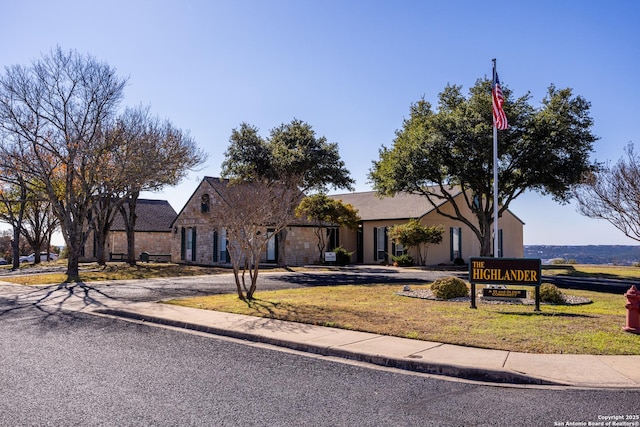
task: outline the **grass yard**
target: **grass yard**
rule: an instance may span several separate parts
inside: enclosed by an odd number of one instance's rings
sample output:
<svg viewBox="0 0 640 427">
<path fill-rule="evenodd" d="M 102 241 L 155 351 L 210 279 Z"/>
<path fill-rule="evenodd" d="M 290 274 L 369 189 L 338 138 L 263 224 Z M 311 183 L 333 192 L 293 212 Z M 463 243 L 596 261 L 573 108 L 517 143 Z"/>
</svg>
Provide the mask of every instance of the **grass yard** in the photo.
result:
<svg viewBox="0 0 640 427">
<path fill-rule="evenodd" d="M 394 293 L 402 289 L 402 285 L 380 285 L 358 286 L 348 285 L 258 292 L 258 299 L 248 304 L 238 299 L 236 295 L 220 295 L 190 298 L 170 301 L 171 304 L 300 322 L 409 338 L 469 346 L 532 353 L 555 353 L 617 355 L 640 355 L 640 336 L 624 332 L 626 299 L 620 295 L 572 290 L 563 291 L 568 294 L 590 298 L 594 303 L 583 305 L 541 305 L 541 312 L 535 314 L 533 306 L 478 303 L 478 309 L 472 310 L 466 302 L 437 301 L 399 296 Z M 426 288 L 430 285 L 411 285 L 412 289 Z"/>
</svg>

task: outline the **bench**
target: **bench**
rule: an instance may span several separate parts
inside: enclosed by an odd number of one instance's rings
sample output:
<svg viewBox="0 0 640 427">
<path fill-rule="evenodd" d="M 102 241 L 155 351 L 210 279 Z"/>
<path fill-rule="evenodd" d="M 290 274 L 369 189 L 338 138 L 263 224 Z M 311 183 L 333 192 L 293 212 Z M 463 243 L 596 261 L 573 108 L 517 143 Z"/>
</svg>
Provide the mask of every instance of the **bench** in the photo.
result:
<svg viewBox="0 0 640 427">
<path fill-rule="evenodd" d="M 142 252 L 140 255 L 140 261 L 145 262 L 171 262 L 171 254 L 151 254 L 147 252 Z"/>
<path fill-rule="evenodd" d="M 110 261 L 126 261 L 128 258 L 128 254 L 126 253 L 110 253 Z"/>
</svg>

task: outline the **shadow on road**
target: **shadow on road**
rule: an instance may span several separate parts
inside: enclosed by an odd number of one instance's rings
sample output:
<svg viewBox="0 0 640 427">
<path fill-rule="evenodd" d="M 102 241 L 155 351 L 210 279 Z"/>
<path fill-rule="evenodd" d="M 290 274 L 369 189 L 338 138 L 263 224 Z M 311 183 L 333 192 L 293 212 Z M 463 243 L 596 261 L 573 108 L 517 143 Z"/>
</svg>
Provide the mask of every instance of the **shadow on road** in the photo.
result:
<svg viewBox="0 0 640 427">
<path fill-rule="evenodd" d="M 4 315 L 17 310 L 28 308 L 35 308 L 48 315 L 54 315 L 65 309 L 65 305 L 74 305 L 74 310 L 82 309 L 89 306 L 100 307 L 105 307 L 104 299 L 113 300 L 113 298 L 96 288 L 88 285 L 83 282 L 78 282 L 74 283 L 64 283 L 41 287 L 36 288 L 28 292 L 16 295 L 0 297 L 0 316 Z"/>
</svg>

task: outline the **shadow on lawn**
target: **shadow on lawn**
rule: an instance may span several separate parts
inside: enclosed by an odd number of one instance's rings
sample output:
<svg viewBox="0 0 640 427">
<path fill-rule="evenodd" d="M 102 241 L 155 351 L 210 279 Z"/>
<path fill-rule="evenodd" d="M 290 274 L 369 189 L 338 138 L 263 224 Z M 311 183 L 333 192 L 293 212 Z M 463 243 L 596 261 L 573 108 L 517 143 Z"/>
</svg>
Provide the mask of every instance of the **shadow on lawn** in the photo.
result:
<svg viewBox="0 0 640 427">
<path fill-rule="evenodd" d="M 596 316 L 583 314 L 569 313 L 556 313 L 558 312 L 553 313 L 540 311 L 541 312 L 523 312 L 505 311 L 503 312 L 498 312 L 498 314 L 503 315 L 526 316 L 531 317 L 531 316 L 554 317 L 580 318 L 595 318 L 599 316 Z"/>
</svg>

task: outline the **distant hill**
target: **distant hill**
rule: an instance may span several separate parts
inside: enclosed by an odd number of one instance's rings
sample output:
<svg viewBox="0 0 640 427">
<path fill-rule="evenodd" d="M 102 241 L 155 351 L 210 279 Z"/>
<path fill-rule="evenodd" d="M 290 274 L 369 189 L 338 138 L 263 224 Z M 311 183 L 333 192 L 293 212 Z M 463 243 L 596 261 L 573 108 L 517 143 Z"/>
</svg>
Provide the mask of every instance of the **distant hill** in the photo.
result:
<svg viewBox="0 0 640 427">
<path fill-rule="evenodd" d="M 614 245 L 596 245 L 574 246 L 538 245 L 524 245 L 524 256 L 529 258 L 541 258 L 543 264 L 549 264 L 554 259 L 575 260 L 576 263 L 583 264 L 602 264 L 625 265 L 632 265 L 635 263 L 640 263 L 640 246 Z"/>
</svg>

